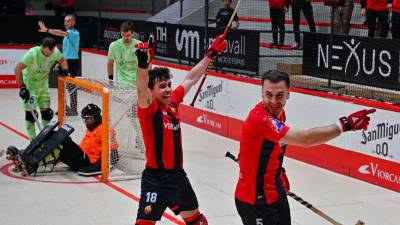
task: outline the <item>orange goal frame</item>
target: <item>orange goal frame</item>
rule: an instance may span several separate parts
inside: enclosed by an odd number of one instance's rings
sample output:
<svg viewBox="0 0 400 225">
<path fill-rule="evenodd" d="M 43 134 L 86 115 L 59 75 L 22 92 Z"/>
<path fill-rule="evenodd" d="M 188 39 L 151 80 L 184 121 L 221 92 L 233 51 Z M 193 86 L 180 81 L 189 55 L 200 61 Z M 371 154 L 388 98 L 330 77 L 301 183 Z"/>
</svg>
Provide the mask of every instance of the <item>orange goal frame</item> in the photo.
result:
<svg viewBox="0 0 400 225">
<path fill-rule="evenodd" d="M 76 79 L 71 77 L 58 77 L 58 120 L 61 126 L 64 122 L 64 118 L 65 100 L 64 102 L 65 94 L 65 84 L 68 83 L 96 92 L 101 96 L 102 100 L 102 156 L 102 160 L 101 164 L 102 172 L 101 180 L 105 182 L 109 182 L 109 175 L 108 177 L 109 172 L 108 168 L 109 160 L 109 125 L 108 120 L 109 122 L 109 90 L 101 84 L 89 82 L 85 80 Z"/>
</svg>

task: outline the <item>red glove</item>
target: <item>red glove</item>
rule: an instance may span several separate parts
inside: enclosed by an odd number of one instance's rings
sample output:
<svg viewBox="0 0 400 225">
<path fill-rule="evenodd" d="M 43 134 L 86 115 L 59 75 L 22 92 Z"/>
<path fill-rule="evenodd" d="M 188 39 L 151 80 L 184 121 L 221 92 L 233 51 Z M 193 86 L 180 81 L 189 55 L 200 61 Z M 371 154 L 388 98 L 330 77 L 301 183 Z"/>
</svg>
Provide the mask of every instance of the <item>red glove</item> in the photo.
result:
<svg viewBox="0 0 400 225">
<path fill-rule="evenodd" d="M 227 41 L 222 37 L 224 36 L 220 35 L 216 37 L 216 38 L 212 43 L 208 49 L 206 55 L 208 57 L 211 59 L 212 59 L 218 54 L 224 51 L 227 46 Z"/>
<path fill-rule="evenodd" d="M 290 186 L 288 178 L 286 174 L 285 168 L 282 167 L 282 169 L 280 177 L 282 184 L 283 188 L 287 191 L 291 190 L 290 189 Z"/>
<path fill-rule="evenodd" d="M 368 115 L 375 112 L 377 110 L 375 109 L 364 109 L 351 114 L 347 117 L 343 117 L 339 119 L 341 127 L 343 132 L 361 130 L 361 129 L 366 130 L 369 124 L 370 118 Z"/>
</svg>

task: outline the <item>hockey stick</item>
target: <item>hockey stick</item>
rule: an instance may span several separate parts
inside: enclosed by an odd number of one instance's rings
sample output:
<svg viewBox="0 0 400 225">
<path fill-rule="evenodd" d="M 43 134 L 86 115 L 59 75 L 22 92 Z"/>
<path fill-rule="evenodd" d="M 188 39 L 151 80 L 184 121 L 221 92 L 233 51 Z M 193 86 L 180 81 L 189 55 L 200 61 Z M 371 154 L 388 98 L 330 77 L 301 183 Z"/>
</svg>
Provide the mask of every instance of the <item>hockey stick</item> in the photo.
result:
<svg viewBox="0 0 400 225">
<path fill-rule="evenodd" d="M 309 209 L 334 225 L 342 225 L 342 224 L 338 222 L 320 210 L 316 208 L 311 204 L 294 193 L 290 191 L 287 191 L 287 195 L 291 197 L 295 200 Z M 232 154 L 228 150 L 225 155 L 225 157 L 229 158 L 238 163 L 239 161 L 239 159 Z M 354 225 L 364 225 L 365 223 L 360 220 Z"/>
<path fill-rule="evenodd" d="M 190 106 L 194 107 L 194 104 L 197 99 L 198 96 L 206 79 L 208 73 L 214 61 L 213 59 L 207 66 L 206 72 L 205 73 L 198 88 L 192 101 L 190 104 Z M 222 39 L 226 39 L 225 38 L 230 30 L 233 20 L 239 8 L 241 1 L 242 0 L 238 0 L 237 4 L 231 17 L 228 24 L 225 29 L 223 34 L 222 35 Z"/>
<path fill-rule="evenodd" d="M 38 115 L 37 115 L 35 110 L 36 106 L 35 104 L 35 100 L 33 96 L 31 96 L 28 101 L 28 106 L 31 113 L 32 114 L 36 124 L 38 126 L 39 130 L 42 130 L 42 128 L 38 119 Z"/>
</svg>

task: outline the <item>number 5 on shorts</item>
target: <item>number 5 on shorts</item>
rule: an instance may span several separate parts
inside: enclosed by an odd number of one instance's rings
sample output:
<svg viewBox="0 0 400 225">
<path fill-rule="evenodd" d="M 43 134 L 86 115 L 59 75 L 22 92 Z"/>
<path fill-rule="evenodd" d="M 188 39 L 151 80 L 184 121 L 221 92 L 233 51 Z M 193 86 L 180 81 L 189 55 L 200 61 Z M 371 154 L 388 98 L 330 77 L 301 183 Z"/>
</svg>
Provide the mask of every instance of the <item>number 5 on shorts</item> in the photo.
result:
<svg viewBox="0 0 400 225">
<path fill-rule="evenodd" d="M 256 218 L 256 225 L 263 225 L 263 223 L 262 218 Z"/>
<path fill-rule="evenodd" d="M 147 192 L 146 195 L 146 202 L 155 203 L 157 200 L 157 193 L 155 192 Z"/>
</svg>

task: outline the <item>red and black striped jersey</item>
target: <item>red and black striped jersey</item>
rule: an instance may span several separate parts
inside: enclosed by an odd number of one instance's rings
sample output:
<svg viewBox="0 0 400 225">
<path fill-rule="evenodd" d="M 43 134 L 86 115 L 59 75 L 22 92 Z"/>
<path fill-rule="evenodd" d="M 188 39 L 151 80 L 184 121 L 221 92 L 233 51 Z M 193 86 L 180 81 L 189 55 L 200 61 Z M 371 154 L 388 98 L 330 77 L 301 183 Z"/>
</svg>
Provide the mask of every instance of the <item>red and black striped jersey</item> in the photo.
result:
<svg viewBox="0 0 400 225">
<path fill-rule="evenodd" d="M 171 93 L 171 102 L 167 107 L 163 107 L 154 99 L 148 108 L 140 108 L 138 105 L 138 116 L 146 149 L 146 168 L 173 170 L 177 170 L 183 167 L 183 158 L 181 133 L 180 120 L 178 108 L 183 99 L 185 92 L 183 86 L 179 86 Z"/>
<path fill-rule="evenodd" d="M 286 193 L 280 178 L 282 170 L 282 163 L 284 155 L 284 149 L 278 141 L 288 132 L 289 127 L 284 124 L 285 113 L 283 111 L 278 119 L 267 111 L 262 102 L 260 102 L 250 112 L 243 125 L 241 132 L 239 157 L 240 173 L 238 182 L 236 187 L 235 196 L 238 200 L 251 204 L 255 204 L 256 198 L 265 198 L 267 204 L 271 204 L 277 201 L 280 195 Z"/>
</svg>

